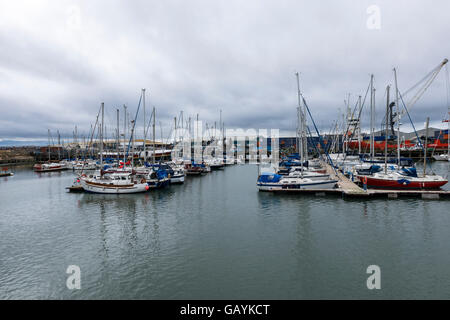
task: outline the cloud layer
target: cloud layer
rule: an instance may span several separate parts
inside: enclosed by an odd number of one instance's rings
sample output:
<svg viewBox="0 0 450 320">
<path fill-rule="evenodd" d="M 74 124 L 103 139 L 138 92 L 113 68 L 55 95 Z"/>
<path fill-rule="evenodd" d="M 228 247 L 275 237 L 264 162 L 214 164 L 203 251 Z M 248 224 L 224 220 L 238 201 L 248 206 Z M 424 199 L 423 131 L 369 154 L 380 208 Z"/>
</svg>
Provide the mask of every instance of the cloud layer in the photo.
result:
<svg viewBox="0 0 450 320">
<path fill-rule="evenodd" d="M 218 120 L 221 108 L 226 126 L 248 128 L 278 128 L 286 132 L 295 130 L 296 86 L 294 72 L 300 71 L 301 87 L 317 123 L 322 130 L 328 130 L 344 109 L 344 100 L 351 92 L 351 104 L 356 103 L 356 97 L 365 93 L 371 72 L 375 75 L 377 113 L 377 123 L 382 123 L 385 86 L 392 81 L 392 68 L 397 66 L 400 90 L 409 88 L 450 54 L 450 44 L 447 40 L 450 29 L 446 13 L 450 7 L 448 1 L 397 1 L 237 1 L 37 1 L 0 1 L 0 138 L 31 137 L 46 137 L 48 127 L 55 133 L 57 129 L 65 136 L 71 136 L 75 125 L 86 136 L 103 100 L 107 108 L 106 118 L 111 131 L 115 125 L 115 109 L 126 103 L 132 115 L 136 109 L 141 87 L 147 89 L 147 106 L 157 107 L 157 118 L 167 135 L 179 110 L 184 110 L 185 118 L 199 114 L 201 119 L 211 124 Z M 446 116 L 447 104 L 444 69 L 410 113 L 420 128 L 428 115 L 435 127 Z M 367 29 L 367 8 L 374 4 L 380 8 L 380 30 Z M 369 118 L 366 111 L 363 116 L 365 125 Z"/>
</svg>

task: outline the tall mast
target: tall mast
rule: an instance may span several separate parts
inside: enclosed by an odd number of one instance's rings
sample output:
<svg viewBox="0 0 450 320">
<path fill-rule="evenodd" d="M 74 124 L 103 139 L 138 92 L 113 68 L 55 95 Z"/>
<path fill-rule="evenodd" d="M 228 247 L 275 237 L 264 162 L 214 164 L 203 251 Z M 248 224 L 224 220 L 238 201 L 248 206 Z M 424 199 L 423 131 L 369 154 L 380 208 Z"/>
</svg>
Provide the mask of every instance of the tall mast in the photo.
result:
<svg viewBox="0 0 450 320">
<path fill-rule="evenodd" d="M 373 160 L 375 157 L 375 124 L 376 104 L 376 88 L 374 88 L 373 91 L 373 110 L 372 114 L 373 118 L 373 141 L 372 156 Z"/>
<path fill-rule="evenodd" d="M 361 124 L 360 117 L 357 119 L 358 131 L 358 153 L 360 156 L 361 152 Z M 358 113 L 360 116 L 361 112 L 362 107 L 361 100 L 362 96 L 359 96 L 358 99 L 359 109 L 359 113 Z"/>
<path fill-rule="evenodd" d="M 373 160 L 374 156 L 374 103 L 374 99 L 373 78 L 374 78 L 373 74 L 371 75 L 370 88 L 371 93 L 370 100 L 370 152 L 371 160 Z"/>
<path fill-rule="evenodd" d="M 302 154 L 302 150 L 300 150 L 301 142 L 301 108 L 300 110 L 301 104 L 301 100 L 299 84 L 299 73 L 297 72 L 295 73 L 297 84 L 297 94 L 298 98 L 297 115 L 297 131 L 296 135 L 297 139 L 296 144 L 296 149 L 297 153 Z M 302 158 L 301 156 L 301 160 L 302 162 Z"/>
<path fill-rule="evenodd" d="M 126 148 L 125 143 L 127 139 L 127 109 L 126 105 L 123 105 L 124 111 L 124 147 L 123 145 L 124 153 L 124 165 L 125 167 L 126 159 Z"/>
<path fill-rule="evenodd" d="M 50 139 L 50 129 L 48 129 L 48 154 L 49 160 L 48 160 L 50 163 L 51 159 L 51 154 Z"/>
<path fill-rule="evenodd" d="M 344 153 L 347 153 L 349 148 L 349 137 L 347 129 L 350 129 L 351 118 L 350 103 L 350 93 L 348 93 L 348 97 L 346 102 L 346 115 L 345 120 L 346 118 L 345 129 L 345 139 L 346 143 L 345 146 L 346 152 Z"/>
<path fill-rule="evenodd" d="M 302 133 L 304 141 L 303 144 L 304 150 L 303 152 L 304 156 L 304 160 L 307 161 L 308 159 L 308 151 L 307 136 L 306 132 L 307 128 L 307 119 L 306 114 L 307 116 L 306 106 L 305 104 L 301 104 L 302 110 L 303 108 L 301 115 L 302 113 Z M 301 91 L 300 94 L 301 96 Z"/>
<path fill-rule="evenodd" d="M 100 165 L 102 168 L 103 162 L 103 137 L 104 119 L 104 104 L 102 101 L 101 105 L 102 115 L 101 121 L 100 138 Z"/>
<path fill-rule="evenodd" d="M 59 130 L 57 130 L 58 147 L 58 160 L 62 160 L 59 158 L 61 158 L 60 151 L 61 151 L 60 146 L 61 145 L 60 136 Z"/>
<path fill-rule="evenodd" d="M 117 157 L 117 161 L 119 164 L 120 155 L 119 151 L 120 137 L 120 132 L 119 128 L 120 124 L 119 119 L 119 114 L 120 112 L 118 108 L 116 109 L 117 117 L 117 132 L 116 139 L 117 137 L 116 145 Z"/>
<path fill-rule="evenodd" d="M 400 165 L 400 115 L 399 96 L 397 78 L 397 73 L 395 68 L 393 69 L 394 73 L 395 84 L 396 98 L 397 118 L 397 165 Z"/>
<path fill-rule="evenodd" d="M 202 148 L 202 138 L 200 138 L 199 133 L 199 126 L 198 128 L 199 122 L 199 115 L 197 112 L 196 119 L 196 130 L 195 128 L 196 132 L 195 143 L 200 143 L 200 148 Z"/>
<path fill-rule="evenodd" d="M 301 176 L 303 176 L 303 168 L 304 156 L 303 151 L 304 153 L 304 149 L 303 142 L 304 144 L 303 137 L 303 124 L 304 124 L 303 120 L 303 116 L 301 106 L 301 95 L 299 81 L 299 73 L 297 72 L 295 73 L 297 84 L 298 105 L 297 111 L 298 109 L 298 120 L 299 134 L 300 136 L 298 150 L 300 150 L 301 173 Z"/>
<path fill-rule="evenodd" d="M 134 164 L 135 146 L 135 120 L 132 120 L 130 121 L 131 125 L 131 140 L 132 144 L 131 149 L 131 165 L 132 169 L 134 168 Z"/>
<path fill-rule="evenodd" d="M 153 129 L 152 127 L 153 131 L 153 153 L 152 162 L 154 165 L 155 161 L 155 152 L 156 154 L 155 147 L 155 122 L 156 114 L 155 107 L 153 107 Z"/>
<path fill-rule="evenodd" d="M 145 88 L 142 89 L 143 103 L 143 109 L 144 127 L 144 141 L 143 145 L 144 159 L 144 166 L 147 159 L 146 144 L 146 115 L 145 98 Z"/>
<path fill-rule="evenodd" d="M 428 135 L 429 121 L 429 117 L 427 117 L 426 122 L 426 131 L 425 140 L 424 157 L 424 162 L 423 166 L 424 166 L 423 170 L 423 174 L 424 178 L 426 174 L 427 156 L 428 140 Z"/>
<path fill-rule="evenodd" d="M 387 159 L 388 147 L 388 143 L 389 117 L 389 110 L 390 86 L 388 85 L 386 89 L 387 90 L 386 113 L 385 132 L 385 148 L 384 152 L 385 160 L 385 174 L 387 174 Z"/>
</svg>

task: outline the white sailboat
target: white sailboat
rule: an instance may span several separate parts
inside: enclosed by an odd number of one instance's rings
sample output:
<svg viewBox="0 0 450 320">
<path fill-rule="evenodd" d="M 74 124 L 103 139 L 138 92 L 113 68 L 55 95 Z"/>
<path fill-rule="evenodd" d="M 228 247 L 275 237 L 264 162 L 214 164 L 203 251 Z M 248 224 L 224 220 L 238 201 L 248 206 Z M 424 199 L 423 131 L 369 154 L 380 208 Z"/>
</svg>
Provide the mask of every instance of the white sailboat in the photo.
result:
<svg viewBox="0 0 450 320">
<path fill-rule="evenodd" d="M 332 189 L 336 186 L 337 180 L 332 180 L 328 178 L 321 178 L 315 179 L 312 177 L 286 176 L 282 176 L 277 174 L 269 173 L 264 173 L 259 176 L 257 183 L 258 190 L 263 191 L 289 191 L 305 189 L 308 190 L 313 190 Z"/>
<path fill-rule="evenodd" d="M 88 176 L 84 173 L 80 178 L 80 182 L 83 188 L 87 192 L 109 194 L 123 194 L 145 192 L 150 189 L 148 182 L 148 172 L 137 173 L 133 168 L 133 161 L 131 161 L 131 168 L 127 168 L 124 166 L 121 168 L 108 171 L 100 170 L 97 174 Z M 100 127 L 100 165 L 102 168 L 103 162 L 103 145 L 104 103 L 101 104 L 101 115 L 102 115 Z M 130 141 L 133 141 L 135 124 L 134 120 L 131 135 Z M 142 95 L 144 95 L 146 91 L 142 90 Z"/>
<path fill-rule="evenodd" d="M 325 174 L 319 168 L 309 168 L 304 165 L 306 160 L 308 161 L 307 153 L 306 126 L 306 105 L 302 107 L 298 73 L 296 73 L 298 93 L 298 101 L 299 105 L 297 109 L 298 123 L 297 131 L 298 141 L 297 147 L 300 154 L 299 166 L 296 166 L 289 169 L 288 175 L 283 175 L 271 173 L 264 173 L 258 176 L 257 187 L 259 191 L 292 191 L 304 189 L 311 190 L 315 190 L 332 189 L 336 186 L 337 180 L 332 180 L 329 175 Z M 312 163 L 316 163 L 314 160 Z"/>
<path fill-rule="evenodd" d="M 147 192 L 150 188 L 144 176 L 140 176 L 133 173 L 124 171 L 125 172 L 116 172 L 111 174 L 101 175 L 103 174 L 82 177 L 80 181 L 83 188 L 86 192 L 96 193 L 111 194 L 118 194 Z"/>
</svg>

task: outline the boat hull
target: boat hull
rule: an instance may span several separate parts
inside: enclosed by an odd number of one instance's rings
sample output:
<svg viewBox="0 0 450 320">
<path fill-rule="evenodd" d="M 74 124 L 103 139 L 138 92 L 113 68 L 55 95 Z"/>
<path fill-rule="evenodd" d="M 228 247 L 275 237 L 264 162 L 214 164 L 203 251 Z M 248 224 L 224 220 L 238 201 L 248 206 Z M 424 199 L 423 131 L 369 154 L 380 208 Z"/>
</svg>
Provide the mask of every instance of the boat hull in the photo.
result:
<svg viewBox="0 0 450 320">
<path fill-rule="evenodd" d="M 15 174 L 11 173 L 0 173 L 0 177 L 14 176 L 13 175 Z"/>
<path fill-rule="evenodd" d="M 258 183 L 257 186 L 260 191 L 273 191 L 271 192 L 279 191 L 283 191 L 306 190 L 317 190 L 332 189 L 336 187 L 337 180 L 330 180 L 328 181 L 313 181 L 310 183 L 287 184 L 269 183 Z"/>
<path fill-rule="evenodd" d="M 442 154 L 440 155 L 433 155 L 434 160 L 439 161 L 450 161 L 450 158 L 448 154 Z"/>
<path fill-rule="evenodd" d="M 359 182 L 363 183 L 365 177 L 367 177 L 367 187 L 370 188 L 386 189 L 407 190 L 434 189 L 438 189 L 445 185 L 448 181 L 444 180 L 434 181 L 422 181 L 420 180 L 416 181 L 413 179 L 408 179 L 407 177 L 400 179 L 391 179 L 393 180 L 375 178 L 368 176 L 358 176 Z"/>
<path fill-rule="evenodd" d="M 98 183 L 94 183 L 83 180 L 81 180 L 81 184 L 83 188 L 86 192 L 92 193 L 107 194 L 123 194 L 136 193 L 147 192 L 149 187 L 146 183 L 142 183 L 126 185 L 119 185 L 121 186 L 114 185 L 110 185 Z"/>
<path fill-rule="evenodd" d="M 66 167 L 62 168 L 58 168 L 44 169 L 34 169 L 34 171 L 39 173 L 46 172 L 55 172 L 68 170 L 68 168 Z"/>
<path fill-rule="evenodd" d="M 185 179 L 185 175 L 183 174 L 184 175 L 176 176 L 172 176 L 170 179 L 170 183 L 173 184 L 180 184 L 184 183 Z"/>
</svg>

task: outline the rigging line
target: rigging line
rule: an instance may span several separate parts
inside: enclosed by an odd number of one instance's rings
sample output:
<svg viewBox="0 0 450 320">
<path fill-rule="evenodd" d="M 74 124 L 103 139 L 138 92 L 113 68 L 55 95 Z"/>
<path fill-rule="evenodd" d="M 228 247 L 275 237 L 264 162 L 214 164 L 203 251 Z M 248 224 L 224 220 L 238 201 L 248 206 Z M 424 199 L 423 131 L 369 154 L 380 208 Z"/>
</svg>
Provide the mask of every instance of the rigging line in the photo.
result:
<svg viewBox="0 0 450 320">
<path fill-rule="evenodd" d="M 423 146 L 419 137 L 416 129 L 412 120 L 410 116 L 410 114 L 403 99 L 403 97 L 400 91 L 401 90 L 398 90 L 399 96 L 401 100 L 405 110 L 411 123 L 417 139 L 420 146 L 425 153 L 425 151 L 424 146 Z"/>
<path fill-rule="evenodd" d="M 367 88 L 363 101 L 361 105 L 361 107 L 358 113 L 358 117 L 359 125 L 361 125 L 361 117 L 362 111 L 364 107 L 368 93 L 368 92 L 370 88 L 370 80 Z M 350 138 L 351 139 L 353 138 L 354 134 L 354 132 L 353 132 Z M 345 153 L 344 157 L 344 161 L 345 161 L 347 156 Z M 347 131 L 348 133 L 348 128 Z"/>
<path fill-rule="evenodd" d="M 128 159 L 129 148 L 130 150 L 131 142 L 133 141 L 134 131 L 138 114 L 139 112 L 142 99 L 143 96 L 141 92 L 139 101 L 135 117 L 133 124 L 133 126 L 131 129 L 130 137 L 129 142 L 127 147 L 127 151 L 126 156 Z M 134 161 L 134 153 L 133 156 L 132 160 Z"/>
<path fill-rule="evenodd" d="M 101 111 L 101 107 L 100 106 L 96 119 L 96 121 L 93 128 L 92 129 L 91 137 L 89 143 L 89 145 L 85 147 L 85 150 L 86 154 L 88 149 L 90 150 L 92 146 L 93 142 L 94 135 L 96 131 L 96 129 L 98 122 L 99 116 Z M 83 165 L 80 173 L 80 177 L 83 173 L 83 172 L 86 162 L 84 160 Z M 98 135 L 98 132 L 97 133 Z"/>
<path fill-rule="evenodd" d="M 383 98 L 380 101 L 380 105 L 381 103 L 383 108 L 383 102 L 387 100 L 385 99 L 387 95 L 387 87 L 384 92 Z M 387 114 L 385 114 L 384 118 L 383 116 L 382 122 L 380 126 L 381 130 L 383 130 L 383 126 L 385 125 Z M 380 134 L 381 136 L 381 133 Z"/>
<path fill-rule="evenodd" d="M 406 97 L 407 95 L 423 82 L 428 78 L 435 72 L 439 69 L 441 68 L 441 63 L 440 65 L 436 67 L 432 70 L 420 80 L 414 85 L 409 89 L 405 91 L 403 95 Z"/>
<path fill-rule="evenodd" d="M 433 74 L 425 83 L 423 87 L 419 89 L 419 90 L 413 97 L 408 104 L 410 108 L 416 103 L 431 85 L 434 80 L 437 76 L 439 72 L 439 70 Z"/>
<path fill-rule="evenodd" d="M 325 153 L 330 165 L 332 166 L 332 167 L 338 177 L 338 174 L 331 159 L 329 155 L 326 151 L 322 138 L 318 129 L 312 116 L 309 108 L 303 96 L 301 94 L 301 97 L 311 119 L 317 134 L 318 134 L 320 145 L 321 143 L 322 148 L 325 152 Z"/>
<path fill-rule="evenodd" d="M 149 131 L 151 124 L 152 126 L 153 117 L 155 116 L 153 110 L 150 117 L 150 118 L 148 122 L 148 124 L 145 129 L 146 130 L 145 133 L 145 137 L 148 137 L 148 129 Z"/>
</svg>

